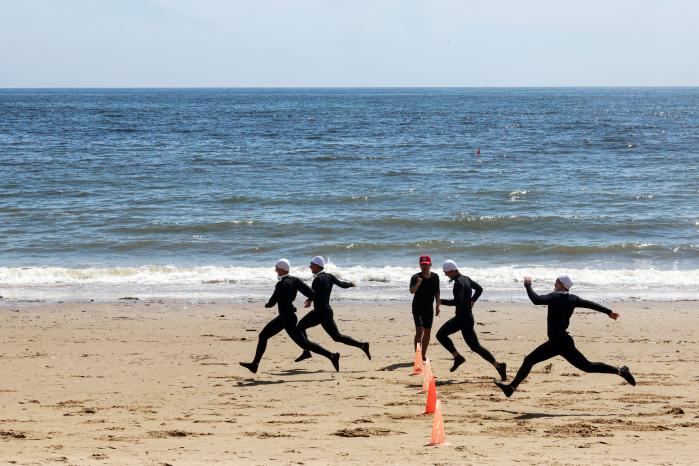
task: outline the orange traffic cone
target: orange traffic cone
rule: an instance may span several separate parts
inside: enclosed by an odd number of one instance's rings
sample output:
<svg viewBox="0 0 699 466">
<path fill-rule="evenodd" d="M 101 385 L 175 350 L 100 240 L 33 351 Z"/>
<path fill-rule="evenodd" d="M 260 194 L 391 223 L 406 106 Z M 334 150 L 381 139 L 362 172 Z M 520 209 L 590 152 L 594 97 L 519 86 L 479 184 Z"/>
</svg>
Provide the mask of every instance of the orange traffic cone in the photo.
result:
<svg viewBox="0 0 699 466">
<path fill-rule="evenodd" d="M 435 409 L 434 416 L 432 431 L 429 446 L 436 446 L 446 444 L 445 436 L 444 427 L 442 415 L 441 401 L 437 400 Z"/>
<path fill-rule="evenodd" d="M 422 390 L 421 390 L 423 393 L 428 392 L 430 379 L 432 378 L 431 364 L 429 359 L 427 359 L 424 365 L 423 370 L 424 377 L 423 381 Z"/>
<path fill-rule="evenodd" d="M 411 375 L 416 375 L 421 374 L 423 369 L 422 365 L 422 361 L 421 344 L 417 342 L 416 349 L 414 363 L 413 371 Z"/>
<path fill-rule="evenodd" d="M 435 407 L 437 400 L 436 386 L 434 377 L 431 377 L 429 385 L 427 398 L 426 407 L 424 414 L 431 414 L 435 412 Z"/>
</svg>

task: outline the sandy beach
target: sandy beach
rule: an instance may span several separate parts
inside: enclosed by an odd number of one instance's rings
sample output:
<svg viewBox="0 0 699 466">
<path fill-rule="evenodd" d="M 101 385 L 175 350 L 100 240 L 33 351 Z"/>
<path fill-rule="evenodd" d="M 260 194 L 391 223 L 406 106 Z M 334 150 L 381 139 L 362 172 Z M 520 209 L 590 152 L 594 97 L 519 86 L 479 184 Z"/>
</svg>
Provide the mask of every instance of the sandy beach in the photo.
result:
<svg viewBox="0 0 699 466">
<path fill-rule="evenodd" d="M 699 2 L 557 1 L 516 2 L 279 0 L 141 1 L 0 1 L 0 37 L 4 45 L 0 83 L 0 466 L 395 465 L 611 465 L 699 465 L 699 67 L 692 59 L 699 43 Z M 443 335 L 464 324 L 447 305 L 434 319 L 428 353 L 433 378 L 413 373 L 415 326 L 430 325 L 423 311 L 438 299 L 465 308 L 475 300 L 474 325 L 449 335 L 459 353 Z M 323 322 L 307 330 L 309 345 L 289 314 L 293 297 L 299 323 Z M 567 291 L 601 306 L 562 295 L 539 299 L 527 290 L 542 294 Z M 322 314 L 329 302 L 338 329 Z M 308 316 L 306 296 L 320 312 Z M 263 359 L 254 353 L 268 341 Z"/>
<path fill-rule="evenodd" d="M 639 383 L 633 388 L 616 376 L 580 373 L 559 357 L 538 366 L 510 400 L 491 383 L 496 371 L 466 348 L 460 336 L 454 340 L 468 360 L 456 373 L 449 373 L 450 355 L 435 342 L 430 347 L 439 398 L 443 404 L 447 446 L 427 448 L 433 416 L 423 414 L 426 396 L 420 392 L 422 377 L 411 377 L 412 321 L 407 303 L 377 302 L 337 302 L 336 319 L 342 332 L 373 342 L 371 362 L 359 350 L 334 343 L 319 327 L 309 330 L 310 338 L 342 354 L 340 374 L 334 372 L 328 360 L 318 356 L 298 364 L 293 361 L 300 351 L 284 333 L 273 339 L 255 377 L 239 366 L 238 361 L 252 359 L 259 330 L 277 311 L 263 309 L 263 302 L 153 301 L 126 299 L 108 303 L 0 303 L 0 405 L 0 464 L 332 464 L 593 464 L 695 464 L 699 451 L 698 302 L 635 302 L 612 306 L 623 316 L 617 323 L 593 311 L 577 310 L 569 330 L 588 359 L 630 365 Z M 481 342 L 499 359 L 508 362 L 508 375 L 512 378 L 524 355 L 545 339 L 545 308 L 531 305 L 480 302 L 474 310 Z M 453 314 L 453 309 L 445 308 L 435 327 Z"/>
</svg>

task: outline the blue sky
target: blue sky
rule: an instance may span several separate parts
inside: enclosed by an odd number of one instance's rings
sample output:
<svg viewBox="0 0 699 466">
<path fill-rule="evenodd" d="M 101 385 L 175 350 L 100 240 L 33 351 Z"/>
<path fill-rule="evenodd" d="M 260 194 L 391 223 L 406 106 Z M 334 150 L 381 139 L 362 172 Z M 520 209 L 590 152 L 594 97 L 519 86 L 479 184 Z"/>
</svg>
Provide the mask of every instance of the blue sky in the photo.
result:
<svg viewBox="0 0 699 466">
<path fill-rule="evenodd" d="M 452 0 L 275 0 L 1 0 L 0 5 L 0 87 L 193 87 L 284 86 L 698 86 L 699 78 L 699 2 L 686 0 L 651 1 L 607 0 L 570 1 L 536 0 Z"/>
</svg>

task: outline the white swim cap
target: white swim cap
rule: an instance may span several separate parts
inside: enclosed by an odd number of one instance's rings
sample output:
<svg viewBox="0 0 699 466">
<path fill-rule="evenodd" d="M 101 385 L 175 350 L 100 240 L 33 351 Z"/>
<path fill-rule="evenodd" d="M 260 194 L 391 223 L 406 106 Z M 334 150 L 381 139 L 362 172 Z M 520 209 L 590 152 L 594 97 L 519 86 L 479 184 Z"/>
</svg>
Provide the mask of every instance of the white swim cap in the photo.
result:
<svg viewBox="0 0 699 466">
<path fill-rule="evenodd" d="M 557 279 L 568 291 L 573 286 L 573 282 L 571 278 L 567 275 L 564 274 L 557 277 Z"/>
<path fill-rule="evenodd" d="M 290 265 L 289 261 L 285 258 L 281 258 L 276 262 L 275 267 L 279 268 L 288 272 L 290 269 Z"/>
<path fill-rule="evenodd" d="M 320 266 L 318 267 L 323 267 L 325 266 L 325 262 L 322 256 L 315 256 L 311 261 L 311 263 Z"/>
<path fill-rule="evenodd" d="M 458 270 L 458 268 L 456 264 L 453 260 L 446 260 L 443 264 L 442 268 L 444 272 Z"/>
</svg>

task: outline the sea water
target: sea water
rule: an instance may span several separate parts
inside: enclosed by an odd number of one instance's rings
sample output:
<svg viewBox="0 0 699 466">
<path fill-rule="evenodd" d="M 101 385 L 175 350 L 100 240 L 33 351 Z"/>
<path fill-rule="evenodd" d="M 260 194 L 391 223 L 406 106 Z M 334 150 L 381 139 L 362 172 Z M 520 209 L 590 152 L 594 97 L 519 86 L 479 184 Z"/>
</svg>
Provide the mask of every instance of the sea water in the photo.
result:
<svg viewBox="0 0 699 466">
<path fill-rule="evenodd" d="M 422 253 L 432 256 L 436 272 L 444 259 L 454 259 L 462 271 L 485 287 L 484 300 L 523 300 L 522 275 L 534 275 L 537 289 L 547 291 L 558 273 L 570 274 L 580 295 L 613 299 L 699 299 L 699 88 L 403 89 L 0 89 L 0 294 L 7 299 L 113 298 L 126 296 L 201 297 L 260 297 L 268 295 L 276 282 L 273 264 L 280 256 L 290 259 L 293 273 L 310 280 L 309 260 L 319 254 L 330 260 L 329 270 L 360 286 L 335 293 L 342 299 L 409 299 L 408 282 Z"/>
</svg>

